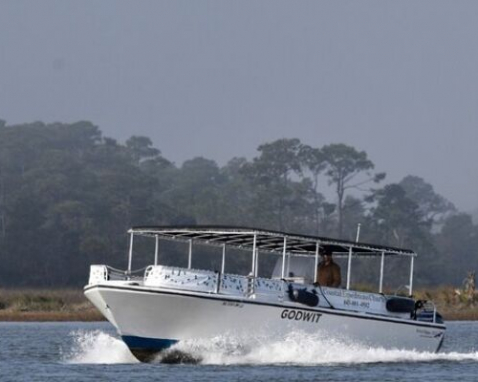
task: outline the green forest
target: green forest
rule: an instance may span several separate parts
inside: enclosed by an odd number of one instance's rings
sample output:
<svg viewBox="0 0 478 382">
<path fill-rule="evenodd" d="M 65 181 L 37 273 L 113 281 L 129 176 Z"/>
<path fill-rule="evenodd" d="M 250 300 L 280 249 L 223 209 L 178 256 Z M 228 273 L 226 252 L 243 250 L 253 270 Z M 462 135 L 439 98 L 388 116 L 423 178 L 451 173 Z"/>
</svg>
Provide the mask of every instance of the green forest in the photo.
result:
<svg viewBox="0 0 478 382">
<path fill-rule="evenodd" d="M 125 269 L 128 242 L 127 229 L 135 225 L 236 225 L 355 240 L 357 225 L 361 224 L 360 241 L 414 249 L 419 255 L 415 269 L 416 283 L 423 285 L 460 285 L 468 272 L 478 268 L 478 229 L 470 215 L 457 210 L 451 202 L 435 192 L 432 185 L 420 177 L 410 174 L 397 183 L 387 183 L 386 173 L 375 172 L 375 165 L 364 151 L 344 144 L 331 144 L 313 148 L 297 139 L 281 139 L 260 145 L 254 158 L 232 158 L 223 167 L 207 157 L 192 158 L 178 165 L 165 158 L 148 137 L 132 136 L 124 144 L 103 135 L 99 128 L 90 122 L 10 125 L 0 121 L 0 287 L 77 287 L 87 283 L 89 264 L 106 264 Z M 393 272 L 393 264 L 389 264 L 389 272 Z"/>
</svg>

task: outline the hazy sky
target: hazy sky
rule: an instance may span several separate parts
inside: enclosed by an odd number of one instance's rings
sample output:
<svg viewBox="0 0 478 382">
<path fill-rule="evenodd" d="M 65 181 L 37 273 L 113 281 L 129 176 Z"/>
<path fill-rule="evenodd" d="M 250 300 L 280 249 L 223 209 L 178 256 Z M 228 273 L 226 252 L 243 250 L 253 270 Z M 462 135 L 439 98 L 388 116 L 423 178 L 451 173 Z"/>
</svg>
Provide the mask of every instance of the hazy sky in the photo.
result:
<svg viewBox="0 0 478 382">
<path fill-rule="evenodd" d="M 469 210 L 478 208 L 478 1 L 150 1 L 94 1 L 0 0 L 0 118 L 11 124 L 40 120 L 45 122 L 89 120 L 98 125 L 104 134 L 123 141 L 133 134 L 149 136 L 166 157 L 178 164 L 195 156 L 205 156 L 223 164 L 235 156 L 253 157 L 259 144 L 281 138 L 297 137 L 313 146 L 343 142 L 367 152 L 379 171 L 388 172 L 388 182 L 398 181 L 407 174 L 420 175 L 461 209 Z"/>
</svg>

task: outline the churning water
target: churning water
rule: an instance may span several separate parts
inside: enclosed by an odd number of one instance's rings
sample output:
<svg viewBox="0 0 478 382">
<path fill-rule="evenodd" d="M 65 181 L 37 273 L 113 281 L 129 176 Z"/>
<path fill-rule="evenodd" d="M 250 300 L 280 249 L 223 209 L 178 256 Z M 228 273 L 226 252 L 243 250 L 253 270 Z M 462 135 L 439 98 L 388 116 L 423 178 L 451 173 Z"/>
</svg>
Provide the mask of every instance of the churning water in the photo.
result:
<svg viewBox="0 0 478 382">
<path fill-rule="evenodd" d="M 262 338 L 233 338 L 219 335 L 209 341 L 192 341 L 180 343 L 150 364 L 139 364 L 116 334 L 108 323 L 0 323 L 0 381 L 94 381 L 103 380 L 130 381 L 139 379 L 184 382 L 213 380 L 230 381 L 412 381 L 422 380 L 445 381 L 478 381 L 478 322 L 448 322 L 447 336 L 441 352 L 437 354 L 410 351 L 371 349 L 355 344 L 314 337 L 296 332 L 278 341 Z M 176 354 L 188 354 L 187 360 L 197 362 L 193 364 L 171 364 L 171 360 L 177 360 Z"/>
</svg>

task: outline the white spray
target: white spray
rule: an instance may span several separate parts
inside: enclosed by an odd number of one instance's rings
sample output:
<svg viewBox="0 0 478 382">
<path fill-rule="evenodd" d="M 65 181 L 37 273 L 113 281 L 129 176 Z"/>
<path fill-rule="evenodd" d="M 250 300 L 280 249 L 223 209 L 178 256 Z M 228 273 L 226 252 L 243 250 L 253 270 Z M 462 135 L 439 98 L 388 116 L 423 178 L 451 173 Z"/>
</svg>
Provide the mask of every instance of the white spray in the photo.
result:
<svg viewBox="0 0 478 382">
<path fill-rule="evenodd" d="M 269 338 L 220 336 L 206 340 L 193 340 L 180 342 L 172 347 L 170 351 L 188 354 L 193 358 L 201 360 L 201 364 L 216 365 L 264 365 L 281 364 L 311 366 L 320 365 L 359 364 L 385 362 L 389 363 L 410 362 L 430 362 L 442 360 L 453 361 L 461 361 L 465 360 L 478 361 L 478 352 L 462 353 L 457 352 L 441 353 L 434 353 L 398 350 L 387 350 L 379 348 L 369 348 L 362 345 L 326 338 L 319 334 L 315 336 L 297 331 L 275 341 Z M 67 362 L 76 363 L 101 363 L 105 364 L 122 363 L 133 363 L 137 362 L 124 343 L 111 335 L 98 330 L 91 332 L 73 332 L 74 342 L 73 347 L 65 358 Z M 158 356 L 157 361 L 161 362 L 162 356 Z"/>
</svg>

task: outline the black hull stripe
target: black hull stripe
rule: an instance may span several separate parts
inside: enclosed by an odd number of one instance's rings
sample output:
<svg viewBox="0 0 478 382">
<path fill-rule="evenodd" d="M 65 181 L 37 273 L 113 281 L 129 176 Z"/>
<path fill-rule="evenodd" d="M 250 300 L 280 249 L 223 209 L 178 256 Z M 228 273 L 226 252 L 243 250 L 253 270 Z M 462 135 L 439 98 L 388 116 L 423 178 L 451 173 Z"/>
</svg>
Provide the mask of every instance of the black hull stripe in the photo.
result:
<svg viewBox="0 0 478 382">
<path fill-rule="evenodd" d="M 357 314 L 353 312 L 348 312 L 341 310 L 334 310 L 318 308 L 314 309 L 303 306 L 291 305 L 284 305 L 264 302 L 230 298 L 218 297 L 214 297 L 205 295 L 181 293 L 169 291 L 137 288 L 131 287 L 99 285 L 92 286 L 84 287 L 84 292 L 97 288 L 102 289 L 127 290 L 141 293 L 152 294 L 172 295 L 187 298 L 197 298 L 216 301 L 235 302 L 245 304 L 268 306 L 284 309 L 298 309 L 318 313 L 316 312 L 332 315 L 351 317 L 360 319 L 387 322 L 399 324 L 438 329 L 446 329 L 445 325 L 436 324 L 417 321 L 407 321 L 394 318 L 383 317 L 368 315 Z"/>
</svg>

